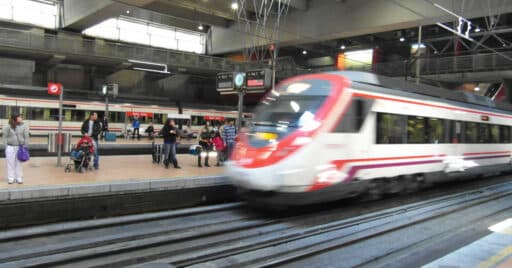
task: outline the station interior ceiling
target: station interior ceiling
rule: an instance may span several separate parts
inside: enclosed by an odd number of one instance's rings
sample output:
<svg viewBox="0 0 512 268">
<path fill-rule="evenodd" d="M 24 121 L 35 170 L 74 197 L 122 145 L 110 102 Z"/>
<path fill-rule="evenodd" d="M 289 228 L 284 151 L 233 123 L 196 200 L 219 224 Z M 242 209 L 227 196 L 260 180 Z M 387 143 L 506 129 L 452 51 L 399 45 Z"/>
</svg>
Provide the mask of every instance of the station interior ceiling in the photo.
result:
<svg viewBox="0 0 512 268">
<path fill-rule="evenodd" d="M 490 85 L 512 79 L 512 2 L 499 0 L 473 1 L 445 0 L 434 1 L 426 0 L 400 1 L 368 0 L 290 0 L 287 12 L 282 18 L 282 41 L 277 43 L 278 58 L 284 59 L 293 71 L 279 77 L 278 81 L 290 75 L 335 69 L 338 54 L 356 50 L 379 49 L 378 64 L 400 63 L 412 69 L 416 55 L 411 53 L 411 45 L 418 44 L 421 24 L 421 44 L 425 46 L 422 57 L 428 60 L 444 59 L 467 56 L 470 61 L 472 57 L 483 55 L 502 60 L 506 63 L 499 66 L 486 66 L 487 69 L 471 70 L 451 70 L 440 73 L 425 74 L 422 78 L 424 82 L 454 89 L 465 89 L 468 83 Z M 43 85 L 50 80 L 63 80 L 70 88 L 80 90 L 95 90 L 104 83 L 115 82 L 120 84 L 120 89 L 131 95 L 146 95 L 174 100 L 181 99 L 187 102 L 214 103 L 230 105 L 236 103 L 236 96 L 219 96 L 215 90 L 215 75 L 223 69 L 169 66 L 169 74 L 134 71 L 125 59 L 113 59 L 106 57 L 90 57 L 73 54 L 64 55 L 50 51 L 29 50 L 0 45 L 0 62 L 8 63 L 15 59 L 18 66 L 31 66 L 21 71 L 24 67 L 14 68 L 2 67 L 4 80 L 8 84 L 29 83 L 34 86 Z M 30 25 L 0 21 L 2 28 L 43 33 L 98 42 L 102 39 L 83 36 L 82 31 L 108 18 L 120 16 L 204 33 L 206 37 L 206 56 L 231 60 L 242 54 L 244 45 L 240 41 L 246 33 L 241 33 L 236 9 L 232 8 L 233 1 L 225 0 L 60 0 L 62 14 L 61 26 L 56 29 L 35 29 Z M 468 39 L 442 28 L 439 23 L 456 30 L 461 21 L 432 4 L 444 7 L 455 14 L 459 14 L 472 23 Z M 339 20 L 333 20 L 329 14 L 317 16 L 330 9 L 338 12 Z M 247 104 L 255 104 L 260 95 L 247 98 Z M 234 1 L 247 6 L 252 1 Z M 257 12 L 247 7 L 249 14 Z M 394 75 L 400 78 L 408 73 Z M 32 68 L 32 75 L 25 74 Z M 347 20 L 354 21 L 350 26 Z M 267 26 L 273 25 L 271 20 Z"/>
</svg>

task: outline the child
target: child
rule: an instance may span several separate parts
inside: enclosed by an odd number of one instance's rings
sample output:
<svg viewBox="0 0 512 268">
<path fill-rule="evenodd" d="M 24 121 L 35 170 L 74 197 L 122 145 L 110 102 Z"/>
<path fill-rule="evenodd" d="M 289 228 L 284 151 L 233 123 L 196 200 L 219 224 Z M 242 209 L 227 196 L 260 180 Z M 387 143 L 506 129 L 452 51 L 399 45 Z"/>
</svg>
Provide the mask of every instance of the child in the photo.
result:
<svg viewBox="0 0 512 268">
<path fill-rule="evenodd" d="M 94 153 L 94 145 L 93 147 L 94 142 L 91 137 L 84 135 L 79 141 L 77 144 L 77 149 L 79 150 L 83 147 L 88 147 L 89 153 L 92 154 Z"/>
<path fill-rule="evenodd" d="M 224 154 L 223 152 L 225 148 L 224 143 L 224 142 L 221 137 L 219 131 L 218 131 L 216 132 L 215 132 L 212 142 L 214 144 L 216 152 L 217 152 L 217 162 L 216 166 L 220 166 L 224 160 Z"/>
</svg>

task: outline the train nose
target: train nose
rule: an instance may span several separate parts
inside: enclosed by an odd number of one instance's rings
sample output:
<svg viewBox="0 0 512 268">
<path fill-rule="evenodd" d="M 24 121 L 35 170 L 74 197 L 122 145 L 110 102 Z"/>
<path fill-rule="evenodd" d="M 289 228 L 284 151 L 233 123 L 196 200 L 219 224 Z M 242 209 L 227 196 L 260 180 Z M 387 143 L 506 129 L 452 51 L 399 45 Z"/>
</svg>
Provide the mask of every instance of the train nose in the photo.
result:
<svg viewBox="0 0 512 268">
<path fill-rule="evenodd" d="M 272 167 L 250 169 L 240 168 L 232 163 L 227 164 L 228 176 L 233 184 L 240 187 L 245 188 L 264 191 L 271 191 L 278 190 L 282 185 L 282 176 L 280 176 L 274 171 Z"/>
</svg>

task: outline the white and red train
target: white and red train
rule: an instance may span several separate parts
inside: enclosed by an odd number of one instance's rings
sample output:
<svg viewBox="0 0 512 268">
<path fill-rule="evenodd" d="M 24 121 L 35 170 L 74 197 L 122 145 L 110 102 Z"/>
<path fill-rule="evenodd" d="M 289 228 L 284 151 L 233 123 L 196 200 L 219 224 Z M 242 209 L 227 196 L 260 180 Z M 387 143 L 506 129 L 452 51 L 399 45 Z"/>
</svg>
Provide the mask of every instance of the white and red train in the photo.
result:
<svg viewBox="0 0 512 268">
<path fill-rule="evenodd" d="M 249 200 L 287 205 L 295 205 L 335 200 L 369 191 L 376 191 L 380 193 L 395 192 L 426 182 L 445 181 L 457 177 L 511 170 L 511 137 L 512 115 L 511 109 L 480 96 L 414 84 L 399 80 L 358 72 L 332 72 L 328 73 L 305 75 L 285 80 L 266 96 L 255 113 L 252 126 L 242 131 L 228 164 L 228 174 L 232 181 Z"/>
<path fill-rule="evenodd" d="M 121 103 L 109 103 L 109 131 L 119 135 L 126 134 L 127 130 L 131 130 L 131 122 L 134 116 L 137 116 L 141 122 L 141 134 L 150 122 L 153 122 L 156 132 L 160 129 L 167 118 L 180 119 L 184 119 L 183 124 L 190 124 L 193 132 L 198 132 L 203 124 L 207 121 L 218 123 L 224 120 L 231 119 L 235 120 L 238 116 L 238 111 L 229 111 L 209 109 L 184 108 L 182 114 L 178 114 L 178 108 L 174 107 L 167 107 L 156 105 L 145 105 Z M 58 127 L 58 110 L 59 104 L 58 100 L 52 99 L 43 99 L 8 96 L 0 95 L 0 127 L 7 124 L 8 118 L 13 114 L 22 114 L 30 128 L 31 135 L 46 135 L 50 132 L 56 132 Z M 84 101 L 64 100 L 63 119 L 63 131 L 76 135 L 80 134 L 81 125 L 91 111 L 97 111 L 101 117 L 105 108 L 105 104 L 97 101 Z M 249 118 L 253 115 L 246 113 L 243 118 Z"/>
</svg>

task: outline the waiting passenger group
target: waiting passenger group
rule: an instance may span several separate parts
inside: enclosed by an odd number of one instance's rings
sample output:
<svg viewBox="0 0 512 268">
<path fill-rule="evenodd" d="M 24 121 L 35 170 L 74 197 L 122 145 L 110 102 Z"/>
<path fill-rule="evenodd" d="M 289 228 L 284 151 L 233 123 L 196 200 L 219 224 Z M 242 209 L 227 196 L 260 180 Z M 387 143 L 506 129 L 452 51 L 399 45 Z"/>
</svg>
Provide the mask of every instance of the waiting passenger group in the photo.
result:
<svg viewBox="0 0 512 268">
<path fill-rule="evenodd" d="M 194 149 L 197 156 L 197 161 L 198 167 L 202 167 L 201 160 L 204 157 L 204 166 L 209 167 L 209 158 L 212 152 L 216 152 L 217 160 L 216 166 L 221 166 L 231 153 L 234 147 L 237 132 L 233 122 L 231 119 L 227 124 L 225 123 L 221 126 L 212 127 L 208 122 L 203 126 L 197 138 L 198 144 Z M 29 146 L 29 128 L 23 123 L 23 119 L 21 115 L 13 115 L 3 129 L 2 137 L 5 148 L 5 156 L 7 164 L 7 181 L 10 185 L 15 182 L 19 184 L 23 184 L 23 176 L 22 161 L 19 160 L 18 153 L 20 146 Z M 174 120 L 168 119 L 158 134 L 163 137 L 163 156 L 164 164 L 167 169 L 171 163 L 177 169 L 181 168 L 178 164 L 176 153 L 180 137 L 192 138 L 193 134 L 189 126 L 184 132 L 177 128 Z M 105 119 L 100 123 L 96 112 L 92 112 L 86 120 L 82 123 L 81 132 L 84 137 L 91 138 L 93 142 L 93 153 L 94 157 L 93 166 L 95 169 L 99 169 L 99 138 L 108 132 L 108 121 Z M 140 138 L 139 129 L 141 124 L 136 117 L 133 123 L 133 136 L 134 138 L 137 131 L 137 138 Z M 155 130 L 151 122 L 146 131 L 150 139 L 153 139 Z"/>
</svg>

